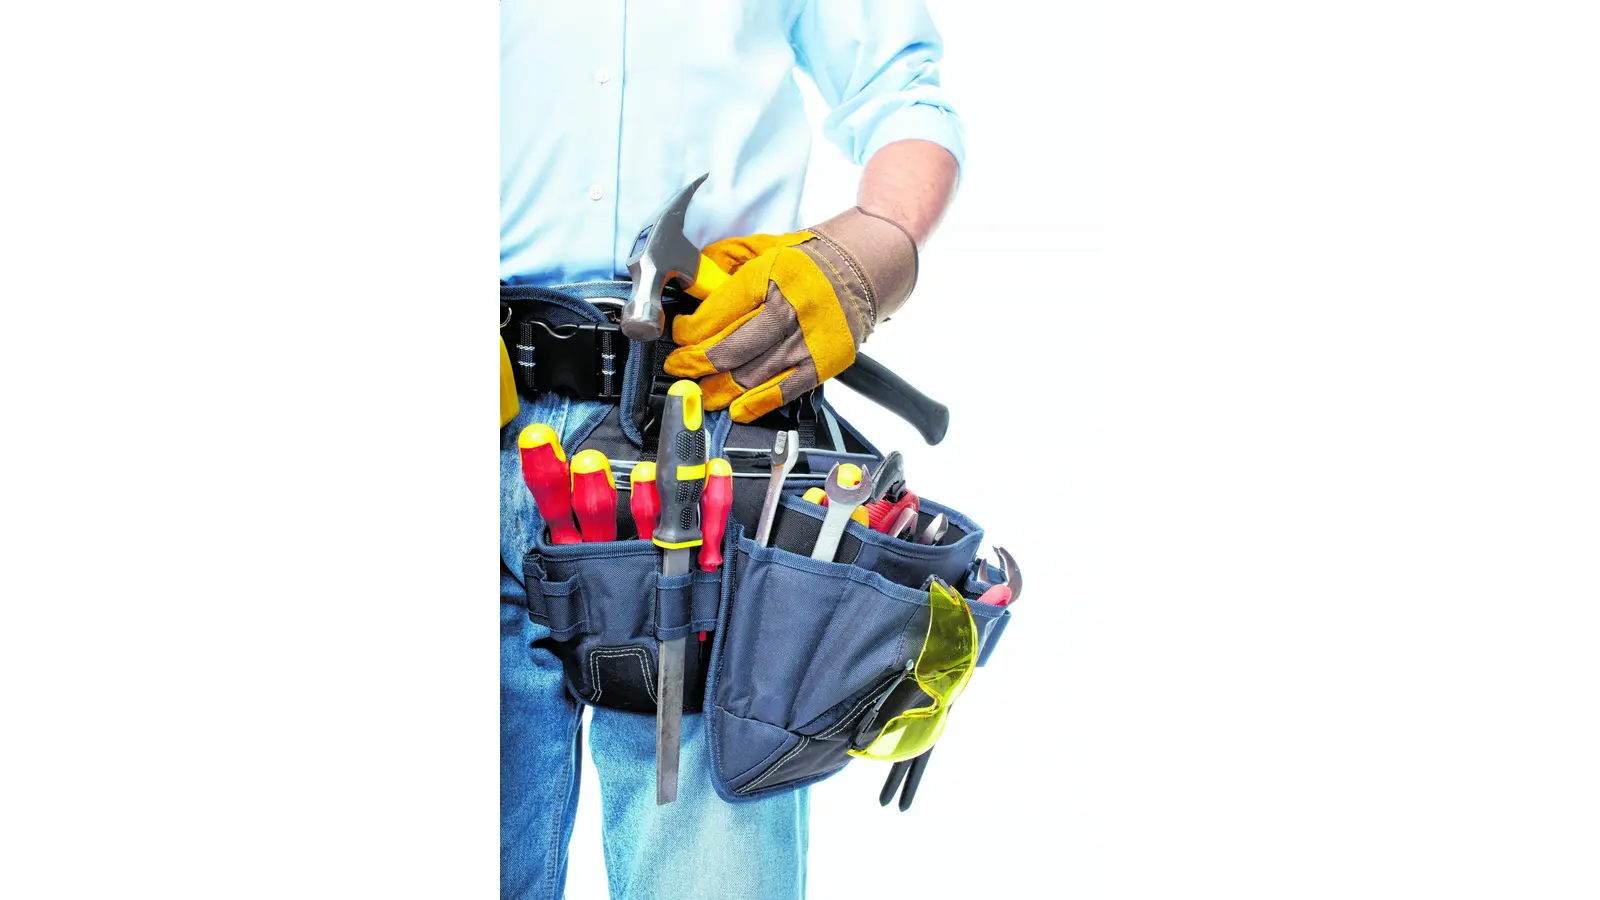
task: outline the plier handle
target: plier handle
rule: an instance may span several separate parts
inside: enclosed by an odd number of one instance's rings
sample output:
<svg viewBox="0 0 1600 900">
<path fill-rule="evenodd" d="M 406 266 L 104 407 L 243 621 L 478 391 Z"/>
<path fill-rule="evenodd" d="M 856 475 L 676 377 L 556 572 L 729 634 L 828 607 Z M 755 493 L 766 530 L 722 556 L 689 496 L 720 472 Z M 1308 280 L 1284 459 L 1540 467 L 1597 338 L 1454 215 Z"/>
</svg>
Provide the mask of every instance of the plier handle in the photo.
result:
<svg viewBox="0 0 1600 900">
<path fill-rule="evenodd" d="M 931 754 L 933 747 L 911 760 L 898 761 L 893 764 L 879 797 L 880 806 L 886 806 L 893 800 L 897 789 L 900 789 L 898 809 L 903 812 L 907 811 L 911 806 Z M 903 779 L 904 789 L 900 787 Z"/>
</svg>

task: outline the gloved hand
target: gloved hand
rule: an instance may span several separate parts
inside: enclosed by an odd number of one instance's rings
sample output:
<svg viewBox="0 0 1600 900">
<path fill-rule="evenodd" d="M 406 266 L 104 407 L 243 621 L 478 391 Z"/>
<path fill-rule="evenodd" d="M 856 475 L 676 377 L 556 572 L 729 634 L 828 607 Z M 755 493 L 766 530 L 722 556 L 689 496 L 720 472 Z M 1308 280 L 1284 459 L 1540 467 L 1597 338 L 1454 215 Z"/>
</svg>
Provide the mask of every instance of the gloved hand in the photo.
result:
<svg viewBox="0 0 1600 900">
<path fill-rule="evenodd" d="M 717 242 L 704 249 L 700 276 L 688 292 L 703 299 L 696 312 L 675 318 L 672 337 L 680 345 L 664 362 L 668 375 L 701 379 L 705 409 L 729 408 L 735 422 L 750 422 L 838 374 L 854 362 L 856 350 L 877 324 L 904 304 L 916 281 L 917 253 L 914 241 L 899 225 L 855 207 L 815 227 L 795 234 L 736 237 Z"/>
</svg>

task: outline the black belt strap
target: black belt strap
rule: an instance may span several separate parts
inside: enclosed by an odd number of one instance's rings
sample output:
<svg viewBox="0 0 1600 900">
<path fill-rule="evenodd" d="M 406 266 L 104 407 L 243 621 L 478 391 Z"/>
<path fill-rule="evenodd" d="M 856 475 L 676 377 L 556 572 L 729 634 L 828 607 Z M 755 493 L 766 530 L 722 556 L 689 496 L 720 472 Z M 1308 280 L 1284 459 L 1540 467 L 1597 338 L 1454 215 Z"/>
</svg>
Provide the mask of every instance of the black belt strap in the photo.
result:
<svg viewBox="0 0 1600 900">
<path fill-rule="evenodd" d="M 526 316 L 517 321 L 515 353 L 518 387 L 530 395 L 559 389 L 579 399 L 600 400 L 616 400 L 621 398 L 622 376 L 629 354 L 629 344 L 615 325 L 592 323 L 553 326 L 534 316 Z"/>
</svg>

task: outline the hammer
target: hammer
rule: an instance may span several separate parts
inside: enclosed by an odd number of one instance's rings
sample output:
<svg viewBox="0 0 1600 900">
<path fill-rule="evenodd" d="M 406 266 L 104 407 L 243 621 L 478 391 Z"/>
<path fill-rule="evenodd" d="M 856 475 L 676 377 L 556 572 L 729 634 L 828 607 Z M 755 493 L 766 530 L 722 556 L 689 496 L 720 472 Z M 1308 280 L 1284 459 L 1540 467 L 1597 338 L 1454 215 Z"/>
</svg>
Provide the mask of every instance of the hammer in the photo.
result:
<svg viewBox="0 0 1600 900">
<path fill-rule="evenodd" d="M 664 334 L 665 320 L 661 297 L 666 281 L 675 277 L 684 288 L 701 278 L 702 286 L 713 290 L 726 275 L 714 264 L 701 265 L 701 251 L 684 234 L 684 221 L 691 198 L 710 173 L 703 174 L 675 194 L 637 236 L 627 264 L 632 282 L 629 298 L 622 311 L 620 328 L 629 339 L 652 343 Z M 853 365 L 837 375 L 835 379 L 911 424 L 930 446 L 942 442 L 949 426 L 949 409 L 916 389 L 878 362 L 858 352 Z"/>
<path fill-rule="evenodd" d="M 708 176 L 707 172 L 676 193 L 655 215 L 652 220 L 636 237 L 627 265 L 632 283 L 629 297 L 622 311 L 620 328 L 629 339 L 647 342 L 654 341 L 662 337 L 665 321 L 661 295 L 668 278 L 677 277 L 685 288 L 695 281 L 700 265 L 701 251 L 684 235 L 684 222 L 689 202 L 696 191 Z"/>
</svg>

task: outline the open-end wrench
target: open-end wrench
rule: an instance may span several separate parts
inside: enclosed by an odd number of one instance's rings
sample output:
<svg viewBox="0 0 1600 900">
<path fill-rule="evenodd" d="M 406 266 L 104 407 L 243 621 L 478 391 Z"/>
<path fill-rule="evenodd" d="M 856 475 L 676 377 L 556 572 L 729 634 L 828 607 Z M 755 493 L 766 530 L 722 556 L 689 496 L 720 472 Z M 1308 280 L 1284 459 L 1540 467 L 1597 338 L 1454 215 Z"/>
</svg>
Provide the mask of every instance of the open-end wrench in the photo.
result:
<svg viewBox="0 0 1600 900">
<path fill-rule="evenodd" d="M 777 432 L 770 459 L 771 463 L 771 474 L 758 525 L 755 541 L 760 546 L 768 546 L 777 507 L 781 499 L 781 492 L 785 479 L 795 465 L 799 455 L 799 438 L 798 431 Z"/>
<path fill-rule="evenodd" d="M 871 497 L 872 484 L 859 467 L 848 463 L 841 463 L 834 466 L 830 472 L 825 487 L 828 504 L 825 518 L 811 557 L 818 560 L 833 561 L 847 524 L 856 508 Z"/>
</svg>

